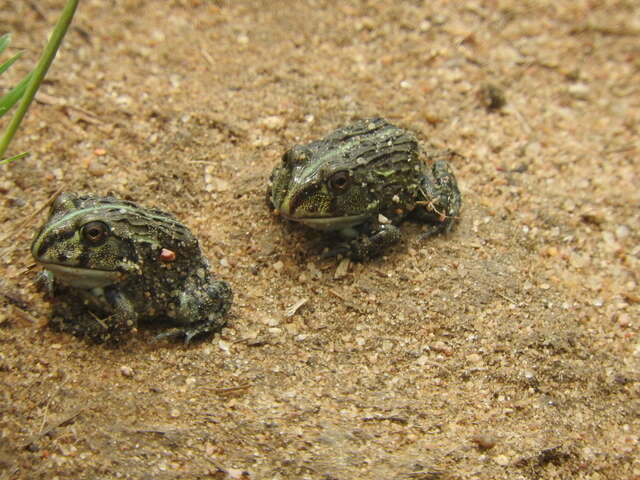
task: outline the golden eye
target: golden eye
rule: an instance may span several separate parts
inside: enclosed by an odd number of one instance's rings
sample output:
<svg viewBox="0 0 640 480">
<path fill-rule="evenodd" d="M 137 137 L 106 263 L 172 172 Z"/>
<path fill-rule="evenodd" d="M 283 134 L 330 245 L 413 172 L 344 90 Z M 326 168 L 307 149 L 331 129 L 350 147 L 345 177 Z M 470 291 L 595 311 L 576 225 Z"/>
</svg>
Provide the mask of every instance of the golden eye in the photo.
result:
<svg viewBox="0 0 640 480">
<path fill-rule="evenodd" d="M 82 227 L 82 235 L 85 241 L 89 244 L 93 246 L 101 245 L 105 241 L 109 234 L 109 230 L 108 226 L 104 223 L 99 221 L 93 221 L 86 224 Z"/>
<path fill-rule="evenodd" d="M 350 184 L 351 178 L 348 171 L 339 171 L 330 176 L 328 181 L 329 187 L 334 191 L 344 191 Z"/>
</svg>

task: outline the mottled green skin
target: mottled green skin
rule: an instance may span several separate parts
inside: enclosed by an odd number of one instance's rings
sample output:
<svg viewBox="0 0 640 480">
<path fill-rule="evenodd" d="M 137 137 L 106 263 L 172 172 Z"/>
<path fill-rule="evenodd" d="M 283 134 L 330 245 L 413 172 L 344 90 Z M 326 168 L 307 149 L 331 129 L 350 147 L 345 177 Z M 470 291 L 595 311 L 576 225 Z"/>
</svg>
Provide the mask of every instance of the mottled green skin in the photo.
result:
<svg viewBox="0 0 640 480">
<path fill-rule="evenodd" d="M 448 232 L 460 216 L 461 198 L 455 177 L 447 161 L 458 155 L 449 150 L 427 153 L 421 150 L 414 136 L 380 118 L 361 120 L 336 130 L 324 138 L 305 145 L 296 145 L 284 154 L 281 162 L 272 172 L 267 193 L 267 201 L 279 215 L 319 230 L 336 231 L 346 240 L 336 251 L 357 260 L 380 255 L 386 248 L 400 240 L 401 236 L 397 225 L 408 216 L 432 226 L 430 233 Z M 434 160 L 431 168 L 426 164 L 427 159 Z"/>
<path fill-rule="evenodd" d="M 174 326 L 159 336 L 184 336 L 187 343 L 193 336 L 217 330 L 224 325 L 223 315 L 230 309 L 233 295 L 228 283 L 213 279 L 206 259 L 202 254 L 197 240 L 186 227 L 172 216 L 159 210 L 144 208 L 134 203 L 109 197 L 79 196 L 61 193 L 53 204 L 47 221 L 36 234 L 31 247 L 33 258 L 46 268 L 41 282 L 52 299 L 54 317 L 51 325 L 61 330 L 99 342 L 119 342 L 135 332 L 139 321 L 163 319 Z M 97 242 L 93 242 L 86 230 L 96 225 L 105 232 Z"/>
</svg>

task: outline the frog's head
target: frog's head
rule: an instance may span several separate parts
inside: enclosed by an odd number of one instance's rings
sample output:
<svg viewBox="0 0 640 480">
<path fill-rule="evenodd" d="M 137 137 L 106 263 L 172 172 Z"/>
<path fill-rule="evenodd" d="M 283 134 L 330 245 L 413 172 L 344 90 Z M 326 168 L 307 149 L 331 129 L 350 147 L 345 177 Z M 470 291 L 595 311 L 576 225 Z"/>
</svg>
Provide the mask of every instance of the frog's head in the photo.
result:
<svg viewBox="0 0 640 480">
<path fill-rule="evenodd" d="M 340 230 L 360 224 L 372 217 L 377 210 L 378 203 L 374 193 L 368 187 L 368 183 L 361 170 L 362 166 L 349 157 L 343 146 L 335 145 L 331 148 L 322 148 L 318 141 L 306 146 L 297 145 L 283 155 L 281 164 L 275 168 L 271 176 L 269 190 L 269 198 L 276 212 L 286 218 L 320 230 Z"/>
<path fill-rule="evenodd" d="M 55 278 L 68 285 L 81 288 L 91 288 L 102 287 L 118 282 L 124 275 L 133 273 L 139 270 L 137 255 L 131 233 L 123 221 L 129 211 L 136 208 L 131 202 L 119 202 L 110 197 L 81 197 L 68 193 L 63 193 L 56 198 L 50 210 L 48 219 L 35 236 L 31 248 L 34 259 L 54 274 Z"/>
<path fill-rule="evenodd" d="M 276 212 L 289 219 L 323 230 L 342 230 L 361 224 L 381 213 L 392 216 L 400 216 L 414 208 L 413 199 L 422 175 L 422 165 L 418 158 L 419 151 L 416 139 L 410 134 L 381 118 L 370 118 L 361 120 L 335 130 L 326 137 L 303 146 L 297 145 L 285 153 L 280 164 L 273 171 L 269 188 L 269 199 Z"/>
</svg>

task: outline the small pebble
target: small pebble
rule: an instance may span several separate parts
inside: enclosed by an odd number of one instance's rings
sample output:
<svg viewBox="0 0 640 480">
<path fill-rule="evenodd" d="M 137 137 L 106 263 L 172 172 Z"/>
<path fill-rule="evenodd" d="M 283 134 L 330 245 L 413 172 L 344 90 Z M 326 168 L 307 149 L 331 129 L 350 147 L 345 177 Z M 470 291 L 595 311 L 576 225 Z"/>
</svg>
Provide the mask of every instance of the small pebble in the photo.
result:
<svg viewBox="0 0 640 480">
<path fill-rule="evenodd" d="M 389 219 L 382 214 L 380 214 L 382 213 L 378 214 L 378 219 L 379 223 L 384 224 L 390 224 L 391 222 Z"/>
<path fill-rule="evenodd" d="M 620 326 L 624 328 L 631 327 L 634 326 L 628 313 L 622 313 L 618 316 L 617 321 L 619 325 Z"/>
<path fill-rule="evenodd" d="M 106 174 L 107 170 L 106 166 L 99 161 L 94 159 L 89 162 L 87 169 L 89 174 L 96 177 L 100 177 Z"/>
<path fill-rule="evenodd" d="M 134 372 L 132 368 L 128 366 L 121 366 L 120 369 L 120 373 L 125 377 L 132 377 L 134 374 Z"/>
<path fill-rule="evenodd" d="M 169 414 L 172 418 L 176 418 L 180 416 L 180 411 L 177 409 L 175 408 L 171 410 Z"/>
<path fill-rule="evenodd" d="M 467 356 L 467 360 L 471 363 L 478 363 L 482 362 L 482 357 L 480 354 L 474 353 L 472 353 Z"/>
<path fill-rule="evenodd" d="M 573 97 L 580 100 L 584 100 L 588 99 L 589 94 L 590 90 L 587 84 L 581 83 L 575 83 L 568 86 L 568 93 Z"/>
<path fill-rule="evenodd" d="M 346 258 L 342 259 L 338 265 L 334 274 L 334 279 L 338 279 L 342 278 L 346 276 L 348 272 L 350 264 L 350 260 Z"/>
<path fill-rule="evenodd" d="M 429 357 L 429 356 L 425 354 L 426 355 L 421 355 L 416 361 L 417 364 L 421 366 L 425 366 L 426 365 L 430 362 Z"/>
<path fill-rule="evenodd" d="M 259 123 L 262 126 L 269 130 L 277 130 L 282 129 L 285 125 L 285 121 L 283 117 L 277 116 L 267 116 L 269 117 L 262 118 Z"/>
<path fill-rule="evenodd" d="M 630 233 L 630 230 L 628 226 L 624 225 L 620 225 L 615 229 L 615 234 L 618 240 L 620 240 L 628 237 Z"/>
<path fill-rule="evenodd" d="M 504 455 L 499 455 L 494 458 L 495 463 L 496 463 L 501 466 L 505 466 L 509 465 L 510 461 L 508 457 Z"/>
<path fill-rule="evenodd" d="M 477 445 L 479 449 L 483 450 L 487 450 L 493 448 L 497 443 L 496 439 L 492 436 L 488 434 L 477 434 L 471 438 L 471 441 Z"/>
<path fill-rule="evenodd" d="M 493 111 L 498 110 L 505 106 L 507 102 L 505 94 L 503 90 L 499 87 L 495 85 L 491 84 L 486 84 L 481 87 L 479 93 L 480 101 L 488 111 Z"/>
<path fill-rule="evenodd" d="M 231 186 L 227 180 L 217 177 L 205 175 L 206 190 L 209 191 L 224 192 L 230 190 Z"/>
<path fill-rule="evenodd" d="M 219 348 L 224 352 L 228 354 L 230 353 L 231 344 L 228 342 L 224 340 L 220 340 L 219 343 Z"/>
<path fill-rule="evenodd" d="M 437 352 L 442 353 L 447 356 L 451 356 L 453 354 L 453 350 L 443 342 L 441 341 L 436 341 L 431 347 L 432 350 Z"/>
<path fill-rule="evenodd" d="M 273 264 L 274 271 L 275 269 L 278 273 L 279 272 L 283 269 L 284 265 L 282 261 L 278 261 Z"/>
<path fill-rule="evenodd" d="M 263 321 L 270 327 L 275 327 L 279 325 L 280 323 L 280 321 L 276 318 L 272 317 L 268 317 Z"/>
</svg>

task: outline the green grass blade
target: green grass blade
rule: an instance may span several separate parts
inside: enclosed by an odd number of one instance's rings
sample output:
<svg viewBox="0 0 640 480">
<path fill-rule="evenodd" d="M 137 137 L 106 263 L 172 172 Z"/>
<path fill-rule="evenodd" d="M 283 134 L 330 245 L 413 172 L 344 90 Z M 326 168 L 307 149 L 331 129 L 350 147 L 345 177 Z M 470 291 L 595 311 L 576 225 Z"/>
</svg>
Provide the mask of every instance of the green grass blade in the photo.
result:
<svg viewBox="0 0 640 480">
<path fill-rule="evenodd" d="M 4 73 L 16 60 L 22 56 L 22 52 L 19 52 L 16 54 L 11 58 L 2 64 L 0 64 L 0 74 Z"/>
<path fill-rule="evenodd" d="M 22 153 L 6 159 L 0 160 L 0 165 L 3 165 L 22 158 L 26 157 L 29 153 L 30 152 L 24 152 Z"/>
<path fill-rule="evenodd" d="M 28 83 L 18 107 L 7 128 L 0 139 L 0 158 L 3 156 L 20 125 L 24 116 L 43 80 L 67 31 L 76 10 L 79 0 L 67 0 L 60 17 L 52 33 L 40 59 L 37 64 Z"/>
<path fill-rule="evenodd" d="M 2 97 L 0 99 L 0 117 L 2 117 L 7 111 L 11 109 L 16 102 L 21 98 L 34 72 L 31 72 L 17 85 L 10 91 Z"/>
<path fill-rule="evenodd" d="M 0 52 L 1 54 L 10 43 L 11 39 L 10 33 L 9 35 L 8 33 L 1 36 L 0 37 Z"/>
</svg>

